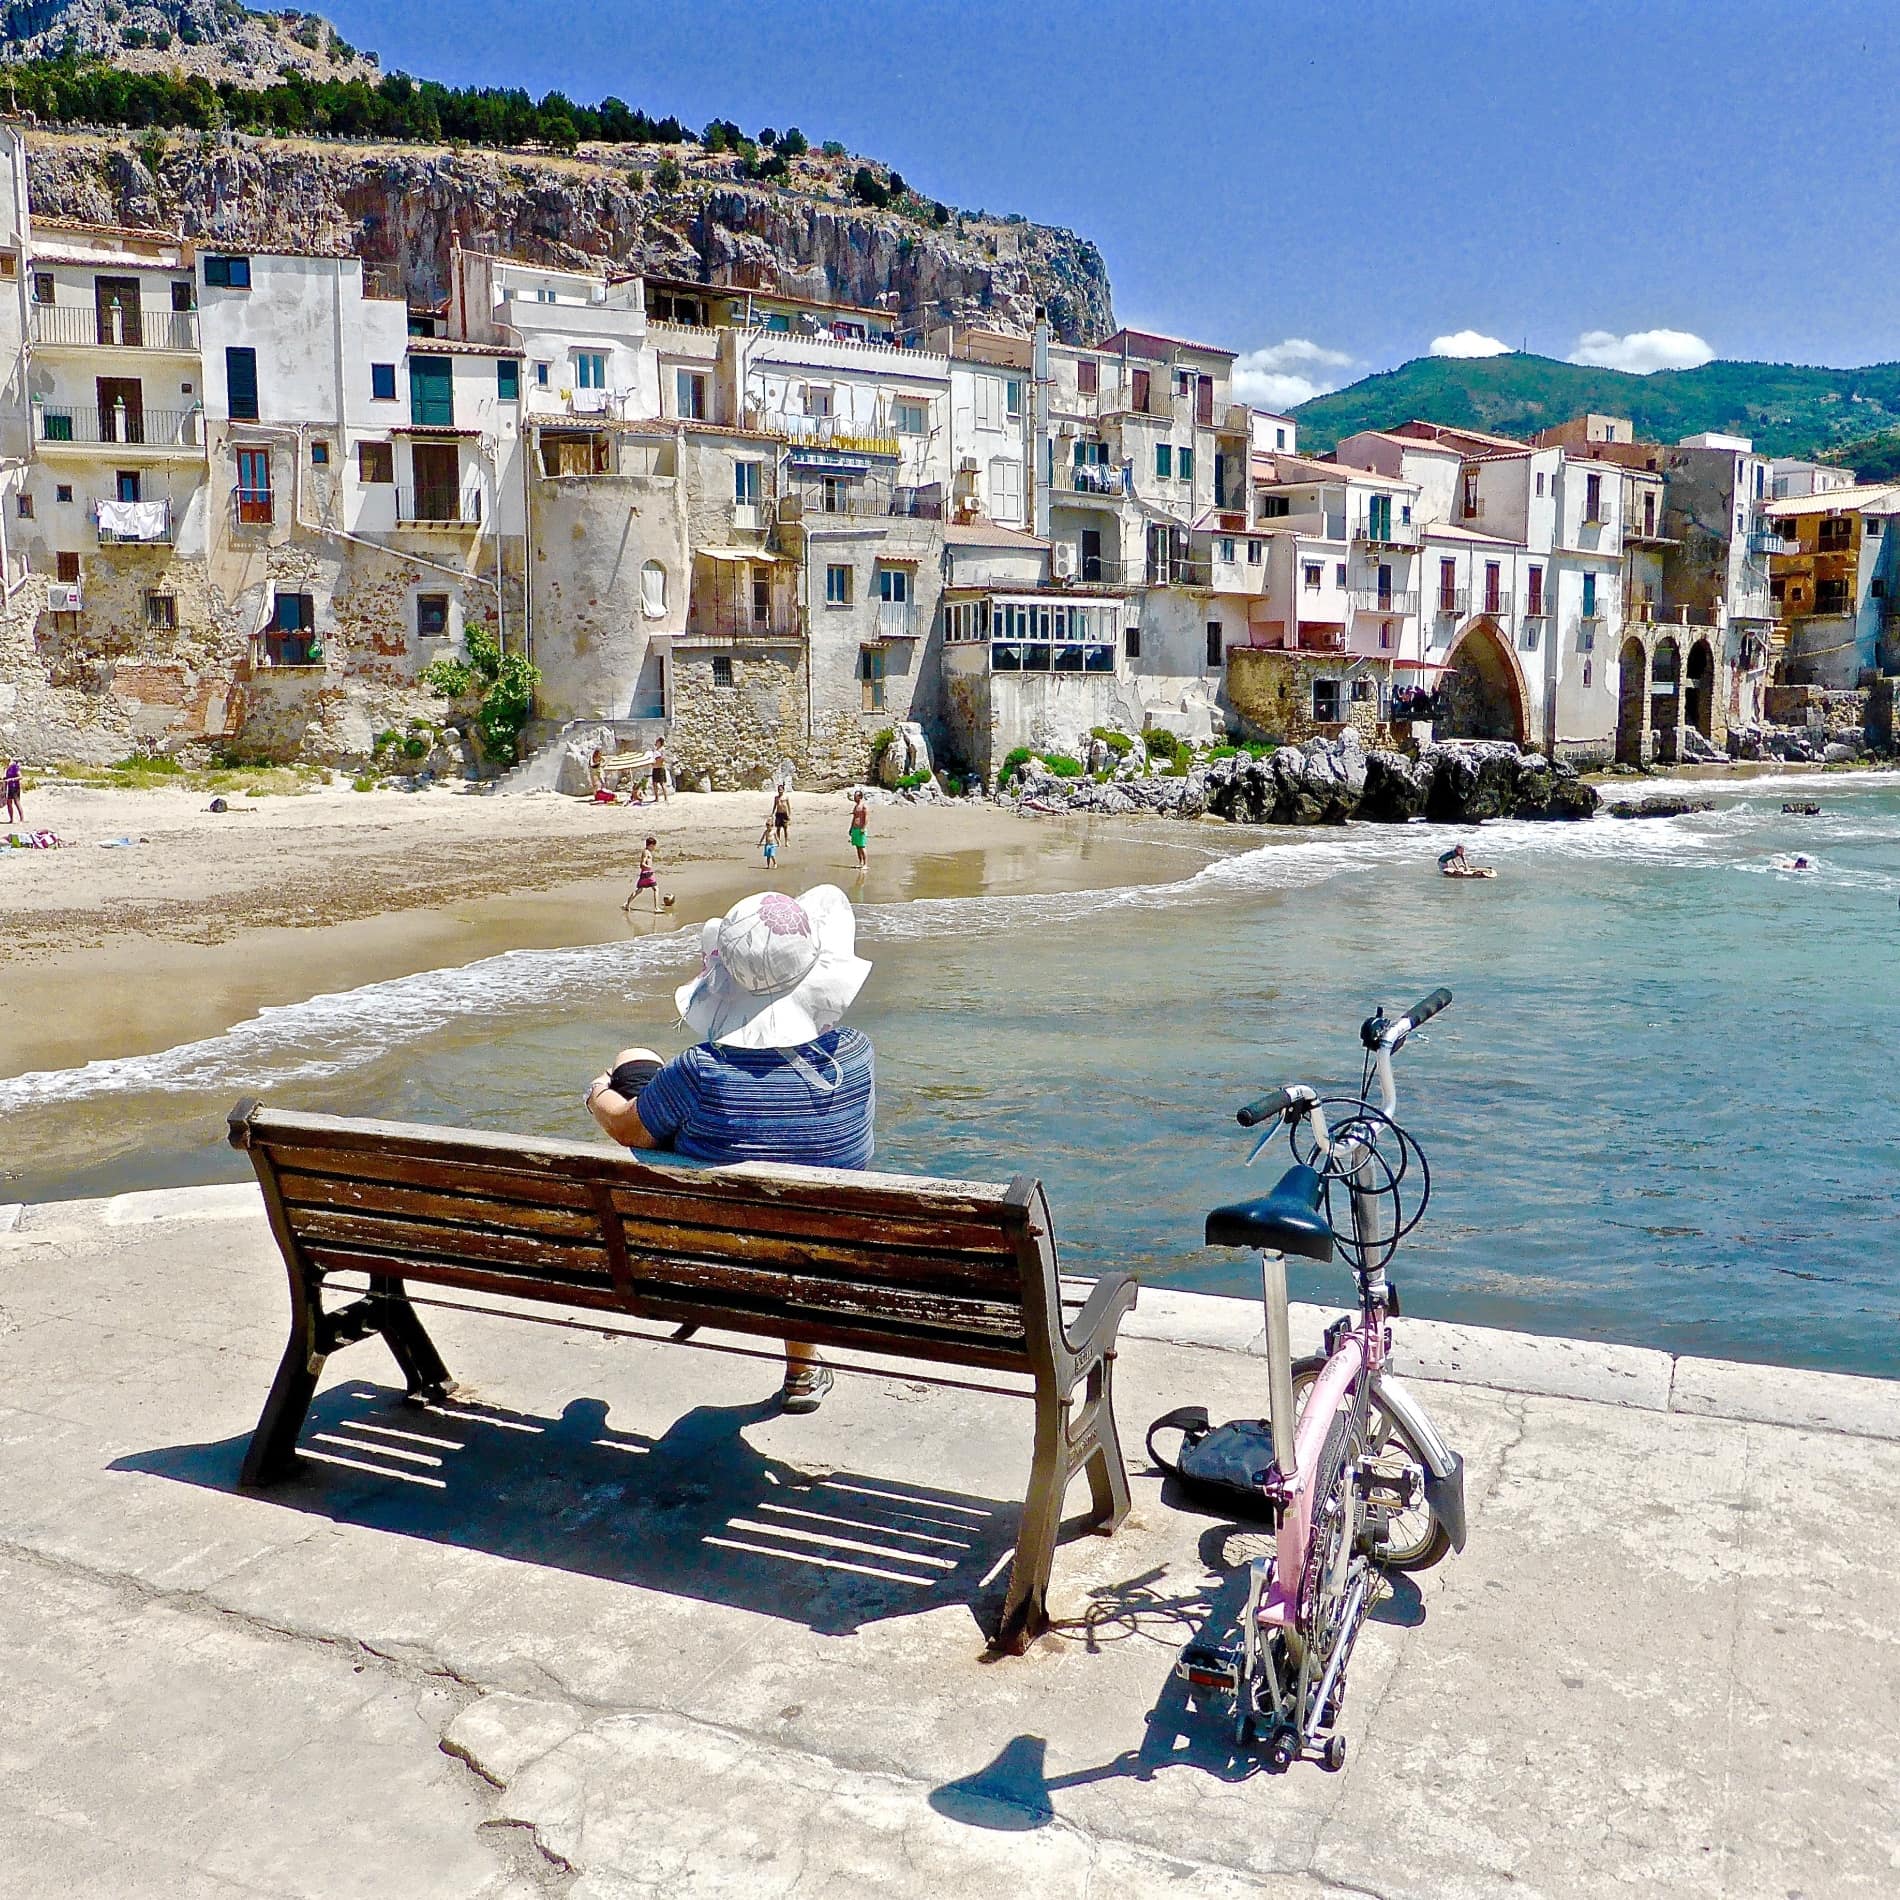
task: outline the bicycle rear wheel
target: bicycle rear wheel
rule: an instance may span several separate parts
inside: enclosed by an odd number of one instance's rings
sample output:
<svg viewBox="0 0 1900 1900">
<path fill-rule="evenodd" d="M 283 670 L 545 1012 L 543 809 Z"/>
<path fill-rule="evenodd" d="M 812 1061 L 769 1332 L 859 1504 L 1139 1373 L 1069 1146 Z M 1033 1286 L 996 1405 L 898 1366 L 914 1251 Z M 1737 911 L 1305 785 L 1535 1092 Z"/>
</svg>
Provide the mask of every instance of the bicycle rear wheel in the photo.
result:
<svg viewBox="0 0 1900 1900">
<path fill-rule="evenodd" d="M 1367 1527 L 1372 1533 L 1369 1555 L 1384 1568 L 1409 1572 L 1426 1570 L 1441 1561 L 1451 1550 L 1451 1536 L 1423 1500 L 1407 1510 L 1378 1509 L 1368 1514 Z M 1421 1448 L 1404 1425 L 1374 1401 L 1369 1404 L 1363 1454 L 1374 1461 L 1384 1457 L 1401 1458 L 1423 1469 L 1429 1468 Z M 1292 1368 L 1296 1425 L 1326 1359 L 1319 1354 L 1297 1360 Z"/>
</svg>

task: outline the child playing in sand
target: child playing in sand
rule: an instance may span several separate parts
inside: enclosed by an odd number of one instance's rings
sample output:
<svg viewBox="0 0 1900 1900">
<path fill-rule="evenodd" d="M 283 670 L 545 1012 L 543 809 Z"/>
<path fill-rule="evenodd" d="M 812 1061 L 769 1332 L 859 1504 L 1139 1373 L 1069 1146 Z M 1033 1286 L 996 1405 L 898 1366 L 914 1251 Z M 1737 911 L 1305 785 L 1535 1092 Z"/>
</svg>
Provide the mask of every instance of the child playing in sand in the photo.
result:
<svg viewBox="0 0 1900 1900">
<path fill-rule="evenodd" d="M 653 898 L 652 913 L 658 915 L 662 908 L 671 909 L 675 900 L 671 894 L 663 898 L 658 885 L 655 863 L 658 838 L 648 835 L 641 855 L 636 885 L 623 906 L 623 911 L 630 913 L 639 893 L 650 890 Z"/>
</svg>

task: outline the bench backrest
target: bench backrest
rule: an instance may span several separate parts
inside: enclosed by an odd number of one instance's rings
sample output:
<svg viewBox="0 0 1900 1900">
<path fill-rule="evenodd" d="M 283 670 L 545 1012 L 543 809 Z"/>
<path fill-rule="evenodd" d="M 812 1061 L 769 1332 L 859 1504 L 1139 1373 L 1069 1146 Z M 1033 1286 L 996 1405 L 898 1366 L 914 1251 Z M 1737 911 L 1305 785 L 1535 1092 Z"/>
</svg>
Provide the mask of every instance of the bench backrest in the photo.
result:
<svg viewBox="0 0 1900 1900">
<path fill-rule="evenodd" d="M 597 1145 L 279 1111 L 242 1101 L 230 1115 L 231 1143 L 251 1153 L 279 1244 L 293 1270 L 400 1277 L 404 1280 L 968 1365 L 1034 1370 L 1049 1365 L 1060 1314 L 1055 1247 L 1042 1186 L 1028 1177 L 1000 1184 L 761 1164 L 715 1169 L 651 1163 Z"/>
</svg>

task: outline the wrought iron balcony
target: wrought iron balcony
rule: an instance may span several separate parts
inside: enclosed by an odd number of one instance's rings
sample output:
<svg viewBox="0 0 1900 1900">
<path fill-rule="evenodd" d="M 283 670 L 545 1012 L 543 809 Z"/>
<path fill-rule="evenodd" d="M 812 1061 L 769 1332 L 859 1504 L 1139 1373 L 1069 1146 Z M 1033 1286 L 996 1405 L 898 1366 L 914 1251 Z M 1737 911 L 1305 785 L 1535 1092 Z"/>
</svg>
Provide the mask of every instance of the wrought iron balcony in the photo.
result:
<svg viewBox="0 0 1900 1900">
<path fill-rule="evenodd" d="M 1405 617 L 1418 613 L 1419 596 L 1416 591 L 1387 591 L 1375 589 L 1352 589 L 1349 595 L 1350 602 L 1355 611 L 1374 616 Z"/>
<path fill-rule="evenodd" d="M 95 403 L 42 400 L 33 404 L 35 440 L 44 445 L 113 445 L 188 451 L 202 455 L 204 447 L 200 410 L 181 411 L 134 407 L 117 403 L 103 407 Z"/>
<path fill-rule="evenodd" d="M 480 492 L 463 493 L 458 488 L 399 488 L 397 498 L 397 522 L 401 527 L 450 528 L 479 526 L 483 517 Z"/>
<path fill-rule="evenodd" d="M 102 309 L 83 306 L 38 304 L 31 306 L 30 336 L 35 346 L 140 349 L 192 354 L 199 350 L 198 317 L 196 311 L 147 310 L 136 305 L 110 306 Z"/>
</svg>

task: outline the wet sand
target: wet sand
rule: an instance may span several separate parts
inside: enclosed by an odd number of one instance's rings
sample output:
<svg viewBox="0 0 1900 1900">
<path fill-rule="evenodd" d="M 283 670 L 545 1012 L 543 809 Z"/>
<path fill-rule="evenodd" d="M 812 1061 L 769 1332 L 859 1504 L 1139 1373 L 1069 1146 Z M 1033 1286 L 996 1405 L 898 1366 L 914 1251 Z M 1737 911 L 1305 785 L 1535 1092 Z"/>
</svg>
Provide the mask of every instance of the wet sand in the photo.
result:
<svg viewBox="0 0 1900 1900">
<path fill-rule="evenodd" d="M 212 815 L 202 792 L 91 790 L 53 786 L 29 794 L 28 823 L 73 841 L 64 851 L 0 851 L 0 1076 L 149 1052 L 216 1033 L 264 1008 L 518 948 L 578 945 L 679 928 L 769 883 L 792 891 L 831 881 L 869 902 L 1013 892 L 1051 892 L 1172 880 L 1242 839 L 1218 827 L 1020 816 L 985 803 L 873 806 L 869 873 L 859 880 L 845 835 L 849 806 L 842 794 L 795 794 L 791 846 L 769 880 L 756 847 L 766 803 L 757 792 L 680 796 L 656 808 L 599 807 L 547 794 L 498 799 L 442 790 L 414 794 L 336 790 L 243 801 L 253 809 Z M 662 888 L 677 897 L 671 914 L 623 913 L 644 837 L 657 836 Z M 101 840 L 130 835 L 143 843 L 104 850 Z"/>
</svg>

